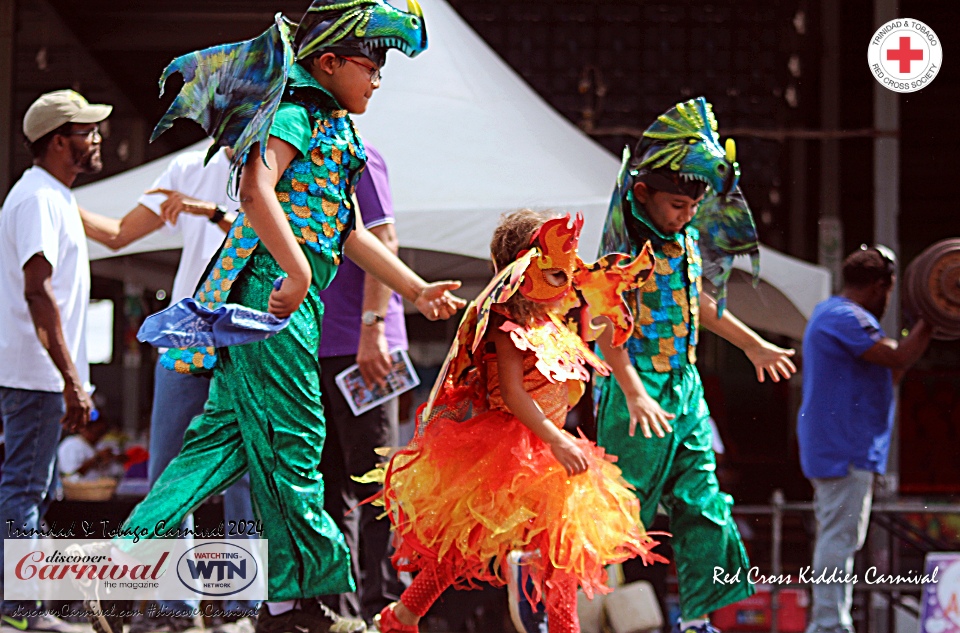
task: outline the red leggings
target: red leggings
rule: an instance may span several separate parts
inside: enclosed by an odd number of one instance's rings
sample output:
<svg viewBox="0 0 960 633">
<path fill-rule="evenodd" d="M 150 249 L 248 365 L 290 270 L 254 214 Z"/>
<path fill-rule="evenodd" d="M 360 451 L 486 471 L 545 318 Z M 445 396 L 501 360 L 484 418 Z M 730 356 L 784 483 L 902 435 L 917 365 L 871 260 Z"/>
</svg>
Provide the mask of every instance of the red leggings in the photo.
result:
<svg viewBox="0 0 960 633">
<path fill-rule="evenodd" d="M 577 612 L 577 583 L 575 578 L 551 579 L 547 584 L 546 609 L 548 620 L 549 633 L 581 633 Z M 447 587 L 453 584 L 454 579 L 449 568 L 434 565 L 420 571 L 410 586 L 402 594 L 401 601 L 408 609 L 422 618 Z"/>
</svg>

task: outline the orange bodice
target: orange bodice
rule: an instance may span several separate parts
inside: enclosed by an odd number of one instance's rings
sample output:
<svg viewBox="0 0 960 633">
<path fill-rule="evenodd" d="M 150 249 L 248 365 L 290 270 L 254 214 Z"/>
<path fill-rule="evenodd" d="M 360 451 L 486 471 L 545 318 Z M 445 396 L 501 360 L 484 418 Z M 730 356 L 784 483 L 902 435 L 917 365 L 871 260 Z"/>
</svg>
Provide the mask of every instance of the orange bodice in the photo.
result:
<svg viewBox="0 0 960 633">
<path fill-rule="evenodd" d="M 523 379 L 524 388 L 545 414 L 559 429 L 563 427 L 568 409 L 577 403 L 584 392 L 583 382 L 575 380 L 564 382 L 550 382 L 537 368 L 537 355 L 527 350 L 524 354 L 523 365 L 524 370 Z M 504 402 L 500 392 L 500 383 L 495 353 L 485 353 L 482 358 L 486 380 L 489 408 L 509 413 L 509 409 Z"/>
</svg>

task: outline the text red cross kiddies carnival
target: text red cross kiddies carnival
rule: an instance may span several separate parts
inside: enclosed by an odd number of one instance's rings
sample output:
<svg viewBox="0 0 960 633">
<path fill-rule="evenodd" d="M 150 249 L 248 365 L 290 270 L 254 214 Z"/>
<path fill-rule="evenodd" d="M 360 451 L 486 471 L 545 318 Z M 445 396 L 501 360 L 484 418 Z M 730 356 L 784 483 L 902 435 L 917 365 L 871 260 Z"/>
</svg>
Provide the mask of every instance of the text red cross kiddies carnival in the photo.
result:
<svg viewBox="0 0 960 633">
<path fill-rule="evenodd" d="M 887 59 L 891 61 L 899 61 L 899 72 L 905 74 L 910 72 L 910 65 L 911 61 L 921 61 L 923 58 L 923 49 L 910 49 L 910 36 L 903 36 L 899 38 L 899 49 L 889 49 L 887 52 Z"/>
</svg>

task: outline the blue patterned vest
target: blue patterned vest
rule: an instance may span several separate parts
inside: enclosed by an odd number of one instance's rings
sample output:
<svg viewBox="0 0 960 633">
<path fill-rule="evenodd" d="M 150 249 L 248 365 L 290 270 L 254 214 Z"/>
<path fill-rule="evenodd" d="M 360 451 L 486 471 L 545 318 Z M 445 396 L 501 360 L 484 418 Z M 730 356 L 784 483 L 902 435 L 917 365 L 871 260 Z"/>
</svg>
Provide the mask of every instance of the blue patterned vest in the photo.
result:
<svg viewBox="0 0 960 633">
<path fill-rule="evenodd" d="M 312 126 L 312 135 L 306 156 L 298 155 L 283 173 L 275 189 L 281 206 L 286 213 L 296 239 L 304 248 L 311 266 L 315 257 L 334 265 L 340 265 L 344 240 L 355 225 L 355 212 L 352 196 L 366 161 L 365 151 L 350 117 L 327 92 L 311 86 L 288 86 L 284 100 L 302 106 L 307 110 Z M 259 244 L 259 239 L 242 211 L 229 230 L 225 242 L 205 279 L 200 285 L 194 297 L 197 302 L 212 310 L 228 302 L 230 288 Z M 202 373 L 212 370 L 216 363 L 216 351 L 214 347 L 170 349 L 160 358 L 163 367 L 182 373 Z M 318 275 L 313 274 L 313 282 L 319 282 Z"/>
<path fill-rule="evenodd" d="M 696 362 L 702 277 L 702 263 L 698 243 L 699 234 L 696 228 L 688 225 L 679 234 L 665 235 L 652 226 L 642 215 L 631 208 L 632 219 L 642 218 L 633 224 L 641 240 L 650 240 L 654 252 L 655 271 L 643 287 L 625 297 L 634 317 L 634 333 L 626 345 L 636 367 L 642 371 L 668 372 Z M 629 204 L 636 205 L 632 198 L 628 195 Z"/>
</svg>

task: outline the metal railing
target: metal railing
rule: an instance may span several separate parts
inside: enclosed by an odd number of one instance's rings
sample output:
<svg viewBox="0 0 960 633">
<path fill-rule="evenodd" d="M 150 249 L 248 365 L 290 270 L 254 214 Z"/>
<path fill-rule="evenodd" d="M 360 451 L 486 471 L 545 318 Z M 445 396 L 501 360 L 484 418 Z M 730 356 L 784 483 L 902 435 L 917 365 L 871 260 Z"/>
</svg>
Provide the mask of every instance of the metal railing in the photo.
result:
<svg viewBox="0 0 960 633">
<path fill-rule="evenodd" d="M 931 537 L 899 517 L 906 514 L 960 514 L 960 503 L 931 503 L 918 499 L 874 500 L 871 510 L 871 524 L 884 530 L 888 536 L 888 569 L 892 570 L 895 551 L 894 538 L 923 552 L 949 550 L 950 546 Z M 785 514 L 803 514 L 814 513 L 813 502 L 787 502 L 782 490 L 776 489 L 772 495 L 770 505 L 742 505 L 733 507 L 733 515 L 766 515 L 771 517 L 771 577 L 778 578 L 783 575 L 783 561 L 782 554 L 784 525 L 783 521 Z M 887 595 L 888 633 L 893 633 L 893 606 L 910 610 L 915 616 L 920 614 L 903 603 L 900 594 L 921 594 L 922 585 L 907 583 L 874 583 L 855 586 L 855 591 L 866 593 L 868 604 L 867 626 L 860 633 L 869 633 L 869 608 L 874 592 Z M 770 584 L 771 610 L 771 633 L 778 633 L 779 623 L 779 592 L 785 588 L 810 588 L 812 583 L 793 582 Z M 877 517 L 890 517 L 878 521 Z"/>
</svg>

